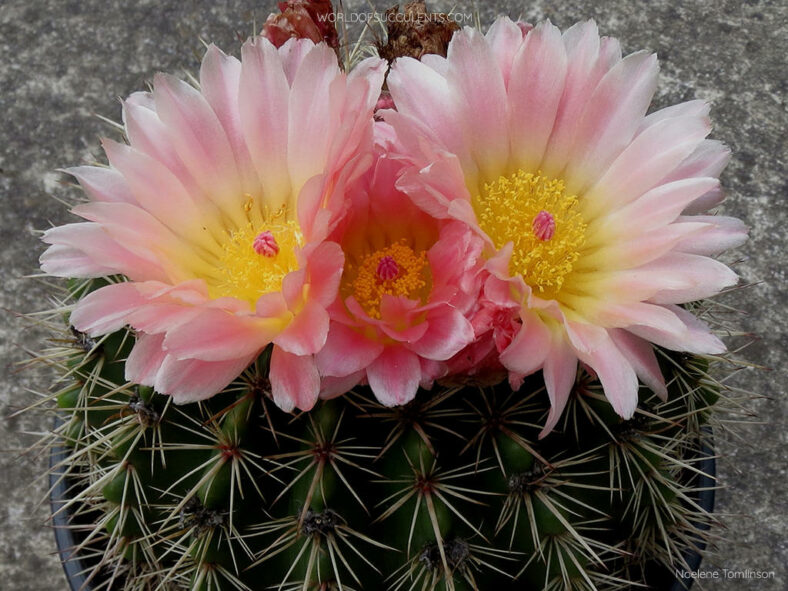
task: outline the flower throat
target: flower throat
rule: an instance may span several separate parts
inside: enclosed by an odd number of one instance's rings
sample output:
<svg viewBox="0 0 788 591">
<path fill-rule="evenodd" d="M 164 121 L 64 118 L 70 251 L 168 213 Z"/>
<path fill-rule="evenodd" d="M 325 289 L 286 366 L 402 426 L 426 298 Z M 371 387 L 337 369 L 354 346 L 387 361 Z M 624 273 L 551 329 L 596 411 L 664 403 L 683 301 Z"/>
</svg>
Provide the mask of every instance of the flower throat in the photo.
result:
<svg viewBox="0 0 788 591">
<path fill-rule="evenodd" d="M 213 297 L 233 297 L 250 302 L 253 307 L 258 298 L 263 294 L 281 290 L 282 281 L 287 274 L 298 269 L 296 250 L 303 243 L 303 237 L 296 221 L 287 219 L 286 210 L 282 209 L 272 214 L 264 215 L 261 224 L 252 221 L 228 234 L 223 244 L 218 267 L 218 279 L 208 284 Z"/>
<path fill-rule="evenodd" d="M 520 275 L 539 297 L 554 298 L 560 291 L 578 258 L 585 239 L 586 224 L 577 210 L 578 201 L 575 195 L 566 195 L 564 181 L 552 179 L 519 170 L 508 177 L 504 176 L 484 185 L 484 191 L 474 200 L 473 205 L 480 227 L 492 240 L 496 248 L 500 249 L 509 242 L 514 243 L 509 270 L 512 275 Z"/>
</svg>

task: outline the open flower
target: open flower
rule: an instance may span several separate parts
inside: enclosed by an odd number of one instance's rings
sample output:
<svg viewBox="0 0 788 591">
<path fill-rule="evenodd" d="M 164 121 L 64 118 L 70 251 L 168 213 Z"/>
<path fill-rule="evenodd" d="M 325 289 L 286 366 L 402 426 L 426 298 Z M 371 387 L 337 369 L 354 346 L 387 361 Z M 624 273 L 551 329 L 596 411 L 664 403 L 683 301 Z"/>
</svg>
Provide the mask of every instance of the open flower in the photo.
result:
<svg viewBox="0 0 788 591">
<path fill-rule="evenodd" d="M 151 93 L 136 93 L 124 102 L 124 121 L 129 144 L 103 141 L 110 167 L 78 167 L 71 170 L 91 199 L 73 212 L 89 221 L 53 228 L 43 237 L 51 246 L 40 259 L 43 271 L 62 277 L 95 277 L 121 273 L 130 280 L 103 287 L 78 302 L 70 318 L 75 328 L 97 336 L 130 325 L 137 331 L 137 341 L 126 365 L 126 379 L 151 386 L 183 403 L 209 397 L 231 382 L 268 344 L 273 343 L 270 376 L 274 400 L 282 409 L 311 408 L 320 388 L 313 356 L 325 343 L 328 326 L 326 307 L 335 297 L 344 260 L 338 244 L 323 240 L 333 223 L 331 204 L 339 198 L 344 186 L 371 164 L 372 111 L 382 83 L 384 61 L 370 58 L 347 75 L 340 71 L 334 51 L 325 44 L 293 39 L 277 49 L 266 39 L 258 38 L 243 45 L 241 62 L 210 46 L 201 65 L 199 90 L 170 76 L 157 75 Z"/>
<path fill-rule="evenodd" d="M 367 382 L 379 400 L 386 405 L 404 404 L 414 397 L 419 387 L 430 387 L 434 379 L 445 374 L 445 362 L 474 339 L 473 329 L 465 314 L 476 300 L 474 292 L 482 242 L 465 224 L 437 220 L 415 207 L 407 196 L 395 189 L 395 181 L 403 166 L 400 162 L 381 155 L 374 166 L 349 194 L 349 213 L 332 237 L 341 244 L 346 259 L 337 301 L 330 308 L 331 323 L 326 345 L 317 355 L 318 366 L 323 379 L 323 396 L 343 393 L 358 383 Z"/>
<path fill-rule="evenodd" d="M 738 282 L 734 272 L 708 256 L 741 243 L 745 237 L 744 225 L 732 218 L 692 215 L 714 206 L 722 198 L 717 177 L 729 157 L 726 147 L 705 137 L 709 134 L 708 105 L 696 100 L 646 114 L 657 83 L 657 57 L 642 51 L 623 58 L 617 40 L 600 37 L 593 22 L 578 23 L 563 34 L 547 21 L 530 30 L 502 17 L 486 34 L 468 28 L 454 36 L 446 58 L 427 56 L 421 61 L 401 58 L 393 67 L 387 82 L 398 111 L 382 112 L 399 136 L 402 155 L 412 163 L 399 185 L 419 206 L 436 217 L 463 221 L 486 240 L 489 273 L 483 300 L 503 310 L 503 336 L 511 323 L 505 312 L 514 304 L 518 316 L 514 338 L 503 338 L 500 360 L 516 379 L 542 369 L 552 406 L 543 435 L 555 426 L 573 386 L 579 360 L 594 370 L 615 410 L 624 418 L 632 417 L 637 404 L 638 377 L 659 395 L 667 394 L 652 345 L 696 353 L 720 353 L 725 348 L 708 328 L 678 304 L 709 297 Z"/>
</svg>

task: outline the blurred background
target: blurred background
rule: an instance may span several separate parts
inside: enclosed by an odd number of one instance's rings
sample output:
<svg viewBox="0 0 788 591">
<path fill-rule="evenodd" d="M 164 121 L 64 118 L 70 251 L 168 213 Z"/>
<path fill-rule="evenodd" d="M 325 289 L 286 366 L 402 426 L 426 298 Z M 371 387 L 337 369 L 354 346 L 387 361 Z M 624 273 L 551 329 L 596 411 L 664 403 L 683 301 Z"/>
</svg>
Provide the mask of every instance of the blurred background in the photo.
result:
<svg viewBox="0 0 788 591">
<path fill-rule="evenodd" d="M 59 200 L 76 194 L 59 168 L 103 160 L 98 138 L 118 132 L 100 118 L 120 120 L 119 98 L 143 88 L 158 70 L 180 75 L 197 72 L 204 39 L 238 56 L 241 40 L 258 28 L 277 3 L 229 0 L 0 0 L 0 259 L 3 263 L 0 284 L 0 579 L 0 589 L 29 591 L 66 589 L 47 517 L 45 471 L 47 457 L 21 451 L 51 427 L 52 416 L 41 411 L 11 418 L 14 412 L 35 400 L 34 392 L 45 390 L 50 377 L 45 371 L 19 370 L 29 351 L 41 348 L 46 334 L 18 315 L 46 308 L 53 289 L 41 280 L 32 279 L 42 249 L 37 232 L 72 219 Z M 434 11 L 476 15 L 485 29 L 499 13 L 533 22 L 548 18 L 563 29 L 580 20 L 595 18 L 602 34 L 619 38 L 626 53 L 646 48 L 659 54 L 662 76 L 654 108 L 696 98 L 712 102 L 713 136 L 731 146 L 733 157 L 721 180 L 729 195 L 720 212 L 744 219 L 751 229 L 751 241 L 726 258 L 750 287 L 722 296 L 721 301 L 739 311 L 738 326 L 758 339 L 740 355 L 769 370 L 748 369 L 735 376 L 730 385 L 764 395 L 746 406 L 754 414 L 732 434 L 718 433 L 718 512 L 725 517 L 727 537 L 704 562 L 702 570 L 776 571 L 773 579 L 705 581 L 704 589 L 788 590 L 788 527 L 786 393 L 788 354 L 788 296 L 785 291 L 788 182 L 785 176 L 786 142 L 785 106 L 788 5 L 782 0 L 612 1 L 563 0 L 559 2 L 510 0 L 469 1 L 428 2 Z M 344 1 L 347 13 L 369 13 L 370 5 L 365 1 Z M 391 4 L 373 0 L 376 9 L 382 12 Z M 350 36 L 354 38 L 363 25 L 355 23 Z M 730 340 L 734 347 L 749 339 Z"/>
</svg>

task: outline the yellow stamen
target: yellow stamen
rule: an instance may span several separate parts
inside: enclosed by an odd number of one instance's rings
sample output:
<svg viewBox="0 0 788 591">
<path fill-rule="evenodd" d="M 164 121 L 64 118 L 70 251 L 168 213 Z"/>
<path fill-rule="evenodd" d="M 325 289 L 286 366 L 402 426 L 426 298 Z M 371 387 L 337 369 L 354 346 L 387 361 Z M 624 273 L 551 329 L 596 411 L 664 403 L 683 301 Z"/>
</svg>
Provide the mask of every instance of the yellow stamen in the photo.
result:
<svg viewBox="0 0 788 591">
<path fill-rule="evenodd" d="M 554 298 L 560 291 L 578 258 L 585 239 L 586 225 L 578 211 L 576 195 L 566 195 L 564 182 L 519 170 L 508 177 L 503 176 L 492 182 L 485 184 L 483 193 L 474 200 L 473 205 L 480 227 L 492 240 L 496 248 L 501 248 L 509 242 L 513 242 L 513 251 L 510 264 L 510 273 L 521 276 L 539 297 Z M 547 222 L 554 223 L 554 227 L 546 231 Z"/>
<path fill-rule="evenodd" d="M 219 279 L 208 282 L 211 298 L 230 297 L 249 301 L 253 306 L 258 298 L 263 294 L 281 290 L 283 278 L 289 273 L 298 269 L 298 264 L 295 251 L 304 242 L 297 221 L 287 219 L 285 208 L 264 217 L 261 225 L 249 221 L 246 225 L 228 233 L 223 245 L 219 261 Z M 255 248 L 255 239 L 267 231 L 271 234 L 278 248 L 277 252 L 272 255 L 259 254 Z M 251 208 L 245 204 L 247 214 Z"/>
<path fill-rule="evenodd" d="M 417 253 L 403 241 L 385 247 L 365 256 L 359 266 L 349 264 L 345 274 L 345 291 L 347 295 L 352 295 L 371 317 L 380 319 L 380 305 L 384 294 L 425 301 L 431 282 L 430 270 L 425 250 Z"/>
</svg>

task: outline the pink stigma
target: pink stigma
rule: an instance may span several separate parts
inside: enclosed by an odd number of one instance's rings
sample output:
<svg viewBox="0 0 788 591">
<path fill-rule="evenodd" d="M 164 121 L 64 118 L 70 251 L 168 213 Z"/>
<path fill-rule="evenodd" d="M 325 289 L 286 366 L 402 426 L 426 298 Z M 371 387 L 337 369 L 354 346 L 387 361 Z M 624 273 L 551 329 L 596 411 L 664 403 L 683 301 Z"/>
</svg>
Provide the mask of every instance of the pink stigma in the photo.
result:
<svg viewBox="0 0 788 591">
<path fill-rule="evenodd" d="M 548 241 L 555 235 L 555 221 L 553 216 L 548 212 L 542 209 L 535 217 L 532 223 L 532 227 L 535 237 L 541 241 Z"/>
<path fill-rule="evenodd" d="M 253 243 L 253 247 L 256 253 L 268 257 L 275 257 L 279 252 L 279 247 L 271 231 L 266 230 L 257 235 Z"/>
<path fill-rule="evenodd" d="M 376 272 L 378 277 L 383 281 L 392 280 L 398 277 L 400 270 L 398 265 L 392 256 L 384 256 L 379 261 Z"/>
</svg>

